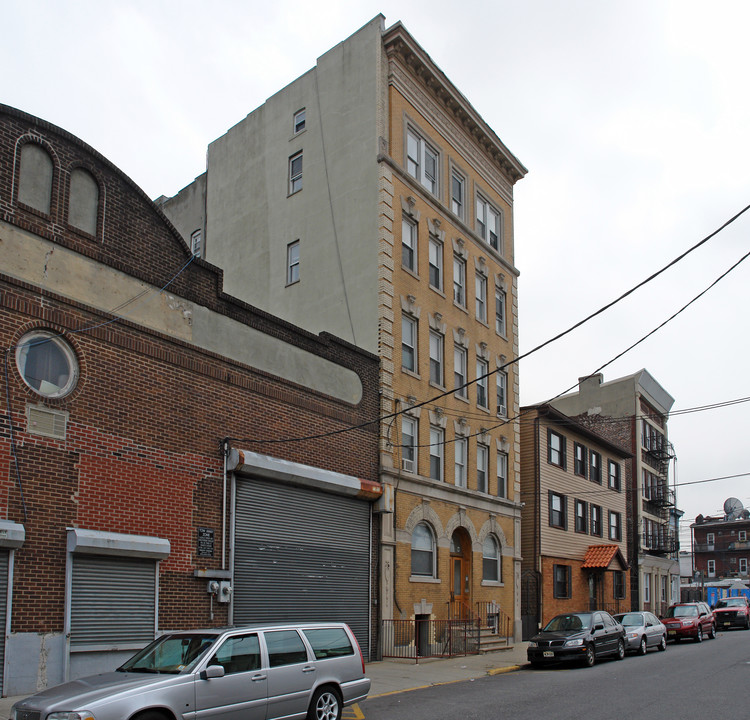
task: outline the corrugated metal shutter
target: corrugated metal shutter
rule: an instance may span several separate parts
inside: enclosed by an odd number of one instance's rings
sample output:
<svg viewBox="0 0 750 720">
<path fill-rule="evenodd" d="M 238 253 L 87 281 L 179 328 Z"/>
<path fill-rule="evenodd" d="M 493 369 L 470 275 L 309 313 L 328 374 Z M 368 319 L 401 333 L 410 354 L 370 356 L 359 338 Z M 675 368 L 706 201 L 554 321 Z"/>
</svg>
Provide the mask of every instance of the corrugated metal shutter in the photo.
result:
<svg viewBox="0 0 750 720">
<path fill-rule="evenodd" d="M 9 552 L 6 550 L 0 552 L 0 695 L 2 695 L 3 685 L 3 676 L 2 669 L 4 665 L 5 635 L 7 608 L 8 585 L 9 579 L 8 575 L 9 563 Z"/>
<path fill-rule="evenodd" d="M 237 497 L 234 581 L 234 622 L 239 625 L 253 622 L 308 621 L 341 621 L 349 624 L 357 638 L 365 657 L 369 657 L 370 507 L 369 502 L 317 491 L 313 489 L 280 484 L 253 478 L 237 480 Z"/>
<path fill-rule="evenodd" d="M 154 560 L 82 554 L 74 554 L 73 561 L 71 611 L 71 646 L 90 645 L 103 645 L 107 646 L 144 641 L 149 642 L 154 638 L 156 603 L 156 569 Z"/>
</svg>

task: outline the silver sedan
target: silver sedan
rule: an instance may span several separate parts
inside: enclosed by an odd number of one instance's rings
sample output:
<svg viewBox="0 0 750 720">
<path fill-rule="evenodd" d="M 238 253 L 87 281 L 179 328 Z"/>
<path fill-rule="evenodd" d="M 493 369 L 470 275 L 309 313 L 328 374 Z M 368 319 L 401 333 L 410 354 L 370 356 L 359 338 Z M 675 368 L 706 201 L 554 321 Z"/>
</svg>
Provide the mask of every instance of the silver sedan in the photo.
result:
<svg viewBox="0 0 750 720">
<path fill-rule="evenodd" d="M 623 625 L 626 632 L 626 650 L 634 651 L 642 655 L 646 654 L 649 648 L 655 647 L 662 651 L 666 650 L 667 644 L 666 640 L 667 634 L 666 628 L 654 614 L 646 611 L 638 611 L 615 615 L 614 618 Z"/>
</svg>

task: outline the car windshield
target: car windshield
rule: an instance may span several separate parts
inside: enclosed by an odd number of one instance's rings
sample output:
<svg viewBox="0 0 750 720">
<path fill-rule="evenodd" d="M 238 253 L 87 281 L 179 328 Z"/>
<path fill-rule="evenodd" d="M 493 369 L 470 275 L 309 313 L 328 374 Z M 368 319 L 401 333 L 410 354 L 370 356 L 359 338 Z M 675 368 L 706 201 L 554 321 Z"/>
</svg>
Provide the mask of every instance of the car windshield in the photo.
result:
<svg viewBox="0 0 750 720">
<path fill-rule="evenodd" d="M 566 631 L 571 632 L 580 631 L 587 628 L 591 625 L 591 619 L 592 617 L 590 613 L 576 613 L 556 616 L 544 627 L 543 631 L 556 632 Z"/>
<path fill-rule="evenodd" d="M 723 599 L 718 601 L 716 606 L 717 608 L 730 607 L 746 607 L 746 600 L 743 598 L 737 597 L 733 598 Z"/>
<path fill-rule="evenodd" d="M 644 624 L 643 616 L 639 613 L 628 613 L 623 615 L 614 617 L 624 626 L 628 626 L 631 627 L 636 626 L 640 626 Z"/>
<path fill-rule="evenodd" d="M 673 606 L 668 609 L 667 617 L 693 617 L 698 615 L 698 610 L 696 606 Z"/>
<path fill-rule="evenodd" d="M 116 669 L 121 672 L 157 673 L 177 674 L 191 668 L 214 642 L 219 635 L 202 633 L 195 634 L 163 635 Z"/>
</svg>

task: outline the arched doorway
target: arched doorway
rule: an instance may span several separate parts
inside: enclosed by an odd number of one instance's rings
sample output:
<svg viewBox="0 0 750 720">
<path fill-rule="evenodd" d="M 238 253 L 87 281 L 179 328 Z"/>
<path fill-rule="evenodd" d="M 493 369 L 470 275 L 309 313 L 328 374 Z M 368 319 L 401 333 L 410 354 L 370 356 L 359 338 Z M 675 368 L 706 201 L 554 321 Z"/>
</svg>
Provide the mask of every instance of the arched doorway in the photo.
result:
<svg viewBox="0 0 750 720">
<path fill-rule="evenodd" d="M 472 551 L 470 537 L 464 528 L 458 528 L 451 537 L 450 552 L 450 575 L 451 579 L 450 612 L 451 619 L 467 619 L 471 617 L 471 604 L 470 589 Z"/>
</svg>

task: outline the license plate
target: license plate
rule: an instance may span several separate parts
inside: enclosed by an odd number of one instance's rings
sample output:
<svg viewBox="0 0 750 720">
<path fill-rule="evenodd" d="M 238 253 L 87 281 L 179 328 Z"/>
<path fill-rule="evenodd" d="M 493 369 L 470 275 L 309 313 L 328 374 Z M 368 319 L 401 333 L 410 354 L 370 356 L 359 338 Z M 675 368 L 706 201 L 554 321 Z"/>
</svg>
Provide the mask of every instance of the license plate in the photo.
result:
<svg viewBox="0 0 750 720">
<path fill-rule="evenodd" d="M 676 633 L 676 631 L 674 630 L 668 630 L 668 635 L 675 635 Z"/>
<path fill-rule="evenodd" d="M 544 651 L 543 653 L 543 657 L 548 658 L 553 658 L 554 656 L 554 652 L 552 651 Z"/>
<path fill-rule="evenodd" d="M 724 626 L 730 626 L 731 624 L 731 622 L 730 621 L 726 621 L 722 624 L 724 624 Z"/>
</svg>

